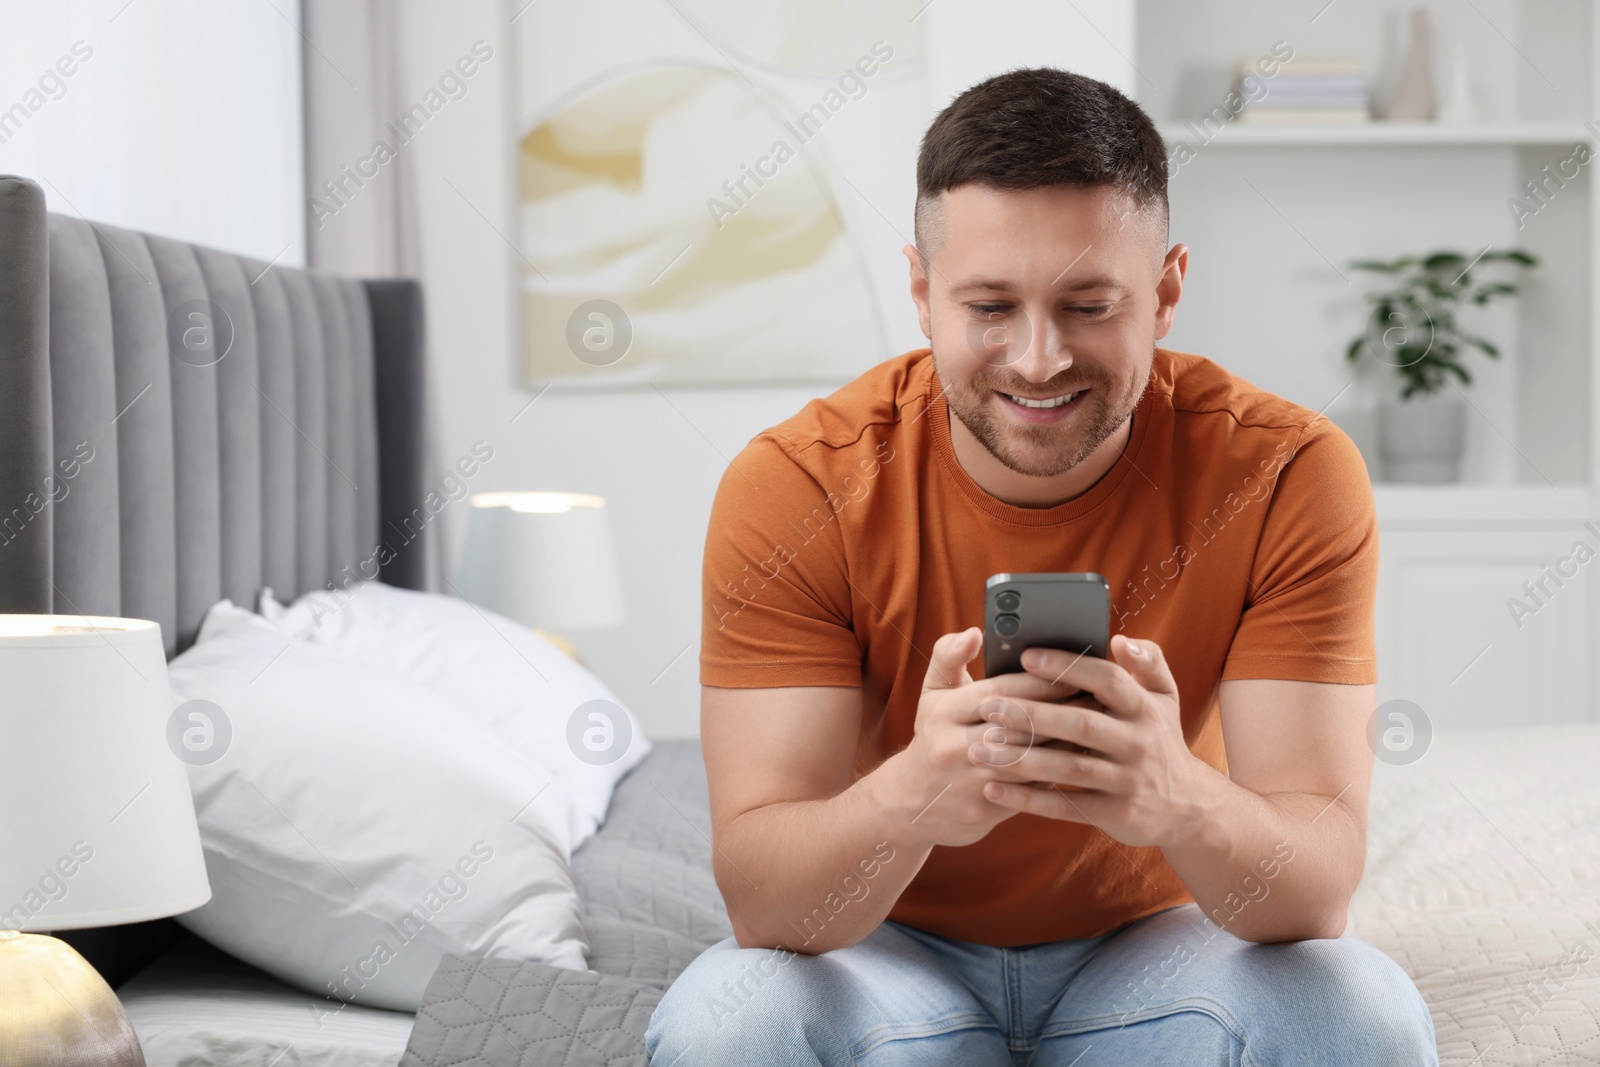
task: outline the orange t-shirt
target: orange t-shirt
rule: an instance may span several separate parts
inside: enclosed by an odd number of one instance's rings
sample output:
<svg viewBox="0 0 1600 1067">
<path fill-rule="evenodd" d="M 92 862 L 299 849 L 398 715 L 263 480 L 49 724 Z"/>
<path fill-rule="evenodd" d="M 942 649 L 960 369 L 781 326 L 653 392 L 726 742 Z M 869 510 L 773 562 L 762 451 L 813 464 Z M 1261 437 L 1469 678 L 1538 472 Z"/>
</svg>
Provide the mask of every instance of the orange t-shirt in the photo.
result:
<svg viewBox="0 0 1600 1067">
<path fill-rule="evenodd" d="M 1098 571 L 1111 585 L 1112 631 L 1158 642 L 1180 687 L 1183 730 L 1193 753 L 1226 770 L 1216 697 L 1219 680 L 1253 678 L 1356 684 L 1375 682 L 1373 612 L 1378 558 L 1375 508 L 1365 464 L 1346 434 L 1314 412 L 1266 393 L 1201 357 L 1158 348 L 1124 454 L 1090 490 L 1052 508 L 1004 504 L 984 491 L 959 464 L 951 443 L 948 411 L 928 348 L 892 358 L 751 441 L 725 472 L 715 497 L 704 559 L 701 683 L 719 687 L 860 686 L 865 706 L 855 765 L 860 776 L 909 743 L 931 648 L 939 636 L 983 624 L 984 582 L 994 572 Z M 1000 947 L 1095 936 L 1192 898 L 1157 848 L 1126 847 L 1092 827 L 1025 814 L 1009 818 L 976 844 L 936 848 L 890 912 L 891 919 L 946 937 Z M 981 655 L 968 669 L 982 678 Z"/>
</svg>

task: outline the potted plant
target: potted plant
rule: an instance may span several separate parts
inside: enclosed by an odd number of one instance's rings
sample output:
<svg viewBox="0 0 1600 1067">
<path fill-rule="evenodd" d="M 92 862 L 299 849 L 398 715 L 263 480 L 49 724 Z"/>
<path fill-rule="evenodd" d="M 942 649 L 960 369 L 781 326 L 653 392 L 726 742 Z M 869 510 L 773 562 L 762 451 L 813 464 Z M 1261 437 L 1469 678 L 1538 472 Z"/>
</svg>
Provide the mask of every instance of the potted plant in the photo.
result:
<svg viewBox="0 0 1600 1067">
<path fill-rule="evenodd" d="M 1379 446 L 1390 480 L 1402 482 L 1445 482 L 1458 480 L 1464 443 L 1465 407 L 1460 400 L 1441 396 L 1448 385 L 1467 386 L 1473 378 L 1462 362 L 1469 349 L 1478 349 L 1490 358 L 1499 358 L 1499 347 L 1458 327 L 1456 314 L 1465 303 L 1481 306 L 1518 293 L 1517 285 L 1503 276 L 1483 278 L 1502 266 L 1516 271 L 1537 266 L 1536 258 L 1521 250 L 1489 251 L 1472 259 L 1459 252 L 1441 251 L 1425 256 L 1404 256 L 1391 261 L 1358 260 L 1350 266 L 1392 278 L 1390 286 L 1367 295 L 1371 308 L 1364 331 L 1350 342 L 1346 354 L 1353 363 L 1365 353 L 1395 368 L 1403 382 L 1397 402 L 1386 402 L 1379 409 Z"/>
</svg>

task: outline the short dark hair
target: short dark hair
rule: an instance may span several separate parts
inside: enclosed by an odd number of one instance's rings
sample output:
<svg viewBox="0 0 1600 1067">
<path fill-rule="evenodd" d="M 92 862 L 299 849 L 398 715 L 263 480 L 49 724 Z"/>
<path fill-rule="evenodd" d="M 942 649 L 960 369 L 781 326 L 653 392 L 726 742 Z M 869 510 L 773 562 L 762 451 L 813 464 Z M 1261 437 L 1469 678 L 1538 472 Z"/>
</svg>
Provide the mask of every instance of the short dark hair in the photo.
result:
<svg viewBox="0 0 1600 1067">
<path fill-rule="evenodd" d="M 1163 220 L 1167 214 L 1167 157 L 1163 139 L 1146 113 L 1129 97 L 1106 83 L 1055 68 L 1022 68 L 988 79 L 966 90 L 941 111 L 924 134 L 918 158 L 915 242 L 927 265 L 925 206 L 946 191 L 971 182 L 1014 191 L 1061 185 L 1083 187 L 1109 185 L 1129 195 L 1139 209 L 1158 206 Z"/>
</svg>

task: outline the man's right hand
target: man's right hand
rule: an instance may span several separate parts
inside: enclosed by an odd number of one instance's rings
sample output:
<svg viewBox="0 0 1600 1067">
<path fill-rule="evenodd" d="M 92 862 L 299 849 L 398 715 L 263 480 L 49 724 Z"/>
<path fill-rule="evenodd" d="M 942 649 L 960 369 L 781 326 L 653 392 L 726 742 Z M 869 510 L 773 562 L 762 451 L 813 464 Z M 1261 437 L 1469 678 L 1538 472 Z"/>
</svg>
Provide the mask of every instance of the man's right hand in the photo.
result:
<svg viewBox="0 0 1600 1067">
<path fill-rule="evenodd" d="M 1026 710 L 1030 702 L 1057 702 L 1072 696 L 1074 691 L 1025 672 L 974 681 L 966 667 L 982 649 L 983 631 L 977 627 L 940 637 L 934 645 L 918 706 L 912 742 L 871 773 L 874 801 L 905 820 L 898 840 L 913 846 L 962 846 L 978 841 L 1016 811 L 995 805 L 982 794 L 988 781 L 1022 782 L 1028 780 L 1002 766 L 975 765 L 968 752 L 974 745 L 1006 744 L 1026 748 L 1034 742 L 1029 731 L 1007 730 L 987 720 L 1004 698 Z"/>
</svg>

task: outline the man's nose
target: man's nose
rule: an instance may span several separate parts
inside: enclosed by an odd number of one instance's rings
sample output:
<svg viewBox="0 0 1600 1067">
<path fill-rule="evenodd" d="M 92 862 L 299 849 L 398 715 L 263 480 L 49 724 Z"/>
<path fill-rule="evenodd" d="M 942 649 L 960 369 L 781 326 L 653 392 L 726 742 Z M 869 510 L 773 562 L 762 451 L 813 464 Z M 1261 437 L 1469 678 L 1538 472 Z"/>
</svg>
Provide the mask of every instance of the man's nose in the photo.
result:
<svg viewBox="0 0 1600 1067">
<path fill-rule="evenodd" d="M 1017 355 L 1010 368 L 1026 380 L 1036 383 L 1047 382 L 1072 366 L 1073 358 L 1063 333 L 1048 316 L 1029 310 L 1010 350 Z"/>
</svg>

